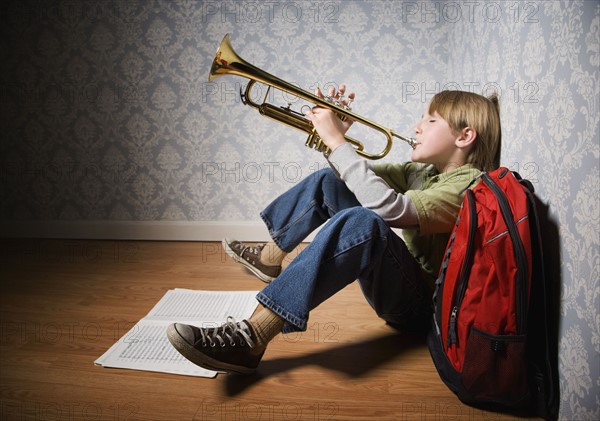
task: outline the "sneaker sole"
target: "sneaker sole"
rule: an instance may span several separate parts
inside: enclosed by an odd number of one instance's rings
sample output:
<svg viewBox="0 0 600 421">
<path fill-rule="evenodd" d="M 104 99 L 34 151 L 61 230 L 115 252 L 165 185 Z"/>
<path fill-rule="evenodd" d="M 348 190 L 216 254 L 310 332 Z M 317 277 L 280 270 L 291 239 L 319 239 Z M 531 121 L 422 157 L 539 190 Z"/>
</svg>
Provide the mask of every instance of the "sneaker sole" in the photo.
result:
<svg viewBox="0 0 600 421">
<path fill-rule="evenodd" d="M 193 363 L 208 370 L 215 371 L 246 375 L 254 373 L 255 369 L 223 362 L 214 359 L 197 350 L 184 340 L 181 337 L 173 324 L 168 326 L 166 334 L 168 339 L 173 346 L 180 354 Z"/>
<path fill-rule="evenodd" d="M 270 283 L 276 278 L 268 276 L 242 258 L 233 251 L 229 246 L 227 242 L 227 238 L 222 240 L 222 245 L 226 253 L 236 262 L 241 264 L 251 271 L 251 272 L 261 280 L 266 283 Z"/>
</svg>

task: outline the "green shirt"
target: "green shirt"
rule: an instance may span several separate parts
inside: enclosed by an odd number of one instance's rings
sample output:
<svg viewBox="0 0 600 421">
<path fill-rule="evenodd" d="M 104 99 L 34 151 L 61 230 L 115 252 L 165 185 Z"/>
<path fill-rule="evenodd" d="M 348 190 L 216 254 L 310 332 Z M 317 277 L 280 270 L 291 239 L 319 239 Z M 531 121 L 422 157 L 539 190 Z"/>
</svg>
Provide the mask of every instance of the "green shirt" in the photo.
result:
<svg viewBox="0 0 600 421">
<path fill-rule="evenodd" d="M 418 227 L 402 229 L 402 235 L 410 252 L 419 262 L 425 272 L 433 277 L 437 277 L 449 235 L 454 225 L 464 197 L 464 190 L 474 178 L 480 174 L 479 170 L 468 164 L 446 172 L 439 175 L 432 165 L 419 164 L 410 162 L 405 164 L 381 164 L 373 167 L 373 171 L 398 193 L 404 194 L 409 197 L 416 209 L 418 218 Z"/>
</svg>

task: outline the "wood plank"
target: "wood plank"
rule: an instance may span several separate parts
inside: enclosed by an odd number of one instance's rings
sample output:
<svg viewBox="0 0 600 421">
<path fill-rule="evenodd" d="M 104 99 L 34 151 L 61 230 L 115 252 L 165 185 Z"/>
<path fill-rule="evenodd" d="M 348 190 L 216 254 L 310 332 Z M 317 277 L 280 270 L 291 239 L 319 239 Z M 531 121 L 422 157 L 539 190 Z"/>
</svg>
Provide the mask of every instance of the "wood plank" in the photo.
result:
<svg viewBox="0 0 600 421">
<path fill-rule="evenodd" d="M 313 312 L 306 332 L 279 336 L 271 343 L 257 372 L 247 377 L 220 375 L 214 380 L 140 371 L 102 368 L 92 363 L 98 357 L 145 315 L 167 290 L 174 288 L 218 290 L 258 290 L 265 286 L 221 251 L 219 243 L 169 242 L 142 242 L 4 239 L 1 243 L 0 379 L 1 383 L 0 419 L 5 420 L 406 420 L 509 420 L 517 417 L 486 412 L 463 405 L 442 383 L 437 374 L 423 340 L 394 330 L 378 319 L 363 298 L 359 286 L 353 283 Z"/>
</svg>

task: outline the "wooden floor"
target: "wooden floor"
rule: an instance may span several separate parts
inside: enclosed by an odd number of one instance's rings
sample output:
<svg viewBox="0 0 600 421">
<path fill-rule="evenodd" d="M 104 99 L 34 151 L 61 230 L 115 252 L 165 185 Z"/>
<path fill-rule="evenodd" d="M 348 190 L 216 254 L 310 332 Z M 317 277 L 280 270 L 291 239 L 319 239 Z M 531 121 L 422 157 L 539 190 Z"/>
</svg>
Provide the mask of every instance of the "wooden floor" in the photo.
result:
<svg viewBox="0 0 600 421">
<path fill-rule="evenodd" d="M 169 288 L 183 288 L 213 290 L 259 290 L 265 285 L 223 253 L 218 243 L 77 241 L 71 240 L 1 240 L 1 361 L 0 372 L 1 390 L 0 415 L 2 420 L 208 420 L 212 421 L 271 420 L 437 420 L 508 420 L 516 417 L 485 412 L 462 405 L 438 378 L 424 341 L 392 330 L 375 316 L 364 300 L 357 285 L 351 285 L 313 312 L 306 333 L 277 337 L 270 345 L 256 374 L 245 377 L 222 375 L 208 379 L 95 366 L 93 362 L 150 310 Z"/>
</svg>

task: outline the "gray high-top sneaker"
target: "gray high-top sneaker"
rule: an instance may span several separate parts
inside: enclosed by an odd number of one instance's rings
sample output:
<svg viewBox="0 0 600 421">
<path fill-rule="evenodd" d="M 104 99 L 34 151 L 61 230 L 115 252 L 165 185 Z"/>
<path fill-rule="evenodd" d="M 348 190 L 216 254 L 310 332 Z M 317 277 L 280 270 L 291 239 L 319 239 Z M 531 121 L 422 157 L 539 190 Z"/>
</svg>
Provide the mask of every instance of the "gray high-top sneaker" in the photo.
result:
<svg viewBox="0 0 600 421">
<path fill-rule="evenodd" d="M 214 328 L 201 328 L 179 323 L 173 323 L 167 329 L 167 337 L 176 350 L 190 361 L 197 365 L 209 370 L 240 374 L 250 374 L 255 371 L 266 349 L 266 345 L 260 344 L 250 323 L 246 321 L 237 322 L 230 316 L 224 325 Z"/>
</svg>

